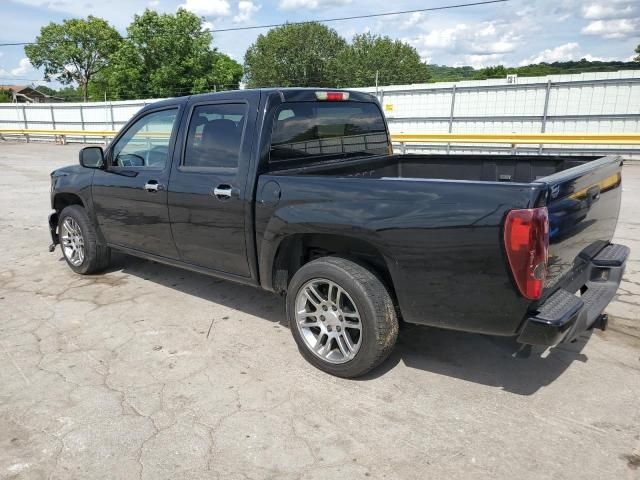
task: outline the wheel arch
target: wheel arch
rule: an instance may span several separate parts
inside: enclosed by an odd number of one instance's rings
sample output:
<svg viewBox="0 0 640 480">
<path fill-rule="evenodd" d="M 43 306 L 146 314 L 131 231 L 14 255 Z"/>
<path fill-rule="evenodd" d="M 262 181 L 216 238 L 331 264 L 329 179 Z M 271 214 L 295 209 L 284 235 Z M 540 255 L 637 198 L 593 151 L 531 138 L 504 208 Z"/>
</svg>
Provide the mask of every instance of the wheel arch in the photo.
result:
<svg viewBox="0 0 640 480">
<path fill-rule="evenodd" d="M 55 194 L 53 201 L 53 206 L 59 215 L 63 209 L 71 205 L 77 205 L 85 208 L 85 204 L 80 196 L 74 193 L 64 192 L 60 192 Z"/>
<path fill-rule="evenodd" d="M 54 209 L 56 213 L 50 217 L 50 227 L 54 228 L 53 221 L 56 227 L 62 212 L 65 208 L 73 205 L 77 205 L 85 210 L 89 219 L 89 220 L 95 229 L 99 239 L 102 243 L 106 243 L 106 241 L 93 210 L 93 204 L 90 196 L 88 196 L 82 189 L 77 193 L 64 191 L 55 193 L 52 203 Z"/>
<path fill-rule="evenodd" d="M 345 235 L 333 234 L 305 233 L 296 233 L 284 237 L 278 245 L 276 252 L 270 264 L 271 269 L 267 276 L 272 284 L 264 286 L 280 294 L 285 293 L 293 275 L 304 265 L 317 258 L 325 256 L 339 256 L 351 259 L 373 271 L 385 284 L 395 301 L 396 297 L 392 279 L 388 263 L 381 249 L 369 241 Z"/>
</svg>

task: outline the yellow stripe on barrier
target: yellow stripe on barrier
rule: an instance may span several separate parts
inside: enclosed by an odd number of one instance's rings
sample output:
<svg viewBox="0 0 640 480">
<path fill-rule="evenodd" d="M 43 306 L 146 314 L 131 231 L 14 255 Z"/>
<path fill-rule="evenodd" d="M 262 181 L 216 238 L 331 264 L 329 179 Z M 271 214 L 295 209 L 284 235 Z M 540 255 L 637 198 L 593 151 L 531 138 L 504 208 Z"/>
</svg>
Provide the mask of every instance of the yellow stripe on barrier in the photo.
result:
<svg viewBox="0 0 640 480">
<path fill-rule="evenodd" d="M 616 145 L 640 145 L 640 134 L 579 134 L 575 133 L 561 134 L 552 133 L 530 134 L 480 134 L 434 133 L 432 134 L 391 134 L 392 141 L 401 143 L 488 143 L 517 145 L 518 144 L 587 144 Z"/>
<path fill-rule="evenodd" d="M 97 136 L 101 137 L 110 136 L 114 136 L 119 132 L 110 130 L 98 131 L 76 130 L 55 130 L 33 129 L 0 129 L 0 134 L 13 135 L 37 135 L 50 136 L 54 135 L 67 136 Z"/>
<path fill-rule="evenodd" d="M 473 133 L 469 134 L 447 133 L 413 134 L 402 134 L 391 134 L 392 141 L 396 143 L 455 143 L 472 144 L 476 143 L 487 144 L 579 144 L 612 145 L 640 145 L 640 133 L 606 134 L 555 133 L 523 134 L 503 134 Z M 0 135 L 60 136 L 81 137 L 114 137 L 118 132 L 111 130 L 56 130 L 34 129 L 0 129 Z M 167 132 L 148 132 L 145 136 L 166 136 Z"/>
</svg>

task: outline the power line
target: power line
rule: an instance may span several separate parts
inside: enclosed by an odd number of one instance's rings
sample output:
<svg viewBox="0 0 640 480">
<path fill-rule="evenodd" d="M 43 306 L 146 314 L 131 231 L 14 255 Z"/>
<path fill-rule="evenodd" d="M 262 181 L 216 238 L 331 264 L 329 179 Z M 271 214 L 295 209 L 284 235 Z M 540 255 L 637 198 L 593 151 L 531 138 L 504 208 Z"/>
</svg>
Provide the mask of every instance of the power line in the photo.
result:
<svg viewBox="0 0 640 480">
<path fill-rule="evenodd" d="M 289 22 L 273 24 L 269 24 L 254 26 L 236 27 L 217 29 L 208 29 L 203 31 L 214 33 L 249 30 L 271 28 L 290 25 L 302 25 L 312 23 L 324 23 L 353 20 L 406 14 L 415 13 L 420 13 L 437 11 L 461 8 L 507 2 L 511 0 L 484 0 L 469 3 L 465 3 L 418 9 L 372 14 L 341 17 L 293 22 Z M 13 43 L 0 43 L 0 47 L 13 46 L 21 46 L 33 44 L 35 42 L 15 42 Z"/>
<path fill-rule="evenodd" d="M 467 7 L 506 2 L 511 0 L 487 0 L 476 2 L 418 9 L 383 13 L 352 16 L 344 17 L 340 17 L 325 19 L 283 23 L 254 26 L 239 27 L 220 29 L 211 29 L 206 31 L 214 33 L 245 30 L 269 28 L 290 25 L 299 25 L 313 23 L 323 23 L 361 19 L 415 13 L 419 13 Z"/>
</svg>

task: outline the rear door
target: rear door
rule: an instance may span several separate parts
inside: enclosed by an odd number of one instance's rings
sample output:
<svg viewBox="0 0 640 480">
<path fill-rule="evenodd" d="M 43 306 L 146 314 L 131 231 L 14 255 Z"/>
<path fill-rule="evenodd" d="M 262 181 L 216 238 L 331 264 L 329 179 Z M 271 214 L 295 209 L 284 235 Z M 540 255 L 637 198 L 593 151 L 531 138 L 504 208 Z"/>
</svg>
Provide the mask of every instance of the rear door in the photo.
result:
<svg viewBox="0 0 640 480">
<path fill-rule="evenodd" d="M 184 127 L 186 132 L 181 155 L 171 173 L 168 201 L 172 232 L 181 260 L 194 265 L 238 276 L 249 277 L 250 273 L 247 251 L 247 216 L 250 212 L 251 185 L 247 185 L 247 180 L 252 144 L 251 128 L 256 116 L 259 93 L 248 92 L 241 100 L 237 95 L 228 97 L 228 101 L 216 94 L 215 101 L 199 101 L 190 105 Z"/>
<path fill-rule="evenodd" d="M 148 111 L 140 115 L 110 147 L 106 155 L 108 166 L 106 170 L 96 170 L 93 178 L 92 193 L 95 213 L 102 232 L 108 243 L 126 247 L 169 258 L 177 258 L 177 252 L 172 238 L 167 205 L 167 188 L 171 163 L 170 158 L 172 154 L 180 112 L 180 106 L 176 105 Z"/>
</svg>

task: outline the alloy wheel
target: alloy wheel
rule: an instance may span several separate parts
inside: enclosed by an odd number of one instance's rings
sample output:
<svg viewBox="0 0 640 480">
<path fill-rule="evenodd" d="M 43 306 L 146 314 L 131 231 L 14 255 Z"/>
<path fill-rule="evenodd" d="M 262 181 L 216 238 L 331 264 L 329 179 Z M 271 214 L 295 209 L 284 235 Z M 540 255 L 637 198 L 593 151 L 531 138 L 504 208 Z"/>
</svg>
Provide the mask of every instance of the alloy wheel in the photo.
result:
<svg viewBox="0 0 640 480">
<path fill-rule="evenodd" d="M 355 303 L 349 294 L 341 287 L 330 279 L 316 278 L 305 283 L 297 293 L 295 304 L 296 312 L 296 326 L 308 349 L 321 359 L 334 364 L 346 363 L 354 358 L 359 351 L 362 341 L 362 321 Z"/>
<path fill-rule="evenodd" d="M 63 252 L 68 261 L 74 266 L 78 267 L 84 262 L 85 254 L 84 238 L 83 237 L 82 232 L 77 222 L 72 217 L 66 217 L 62 223 L 60 235 Z"/>
</svg>

